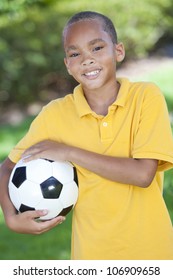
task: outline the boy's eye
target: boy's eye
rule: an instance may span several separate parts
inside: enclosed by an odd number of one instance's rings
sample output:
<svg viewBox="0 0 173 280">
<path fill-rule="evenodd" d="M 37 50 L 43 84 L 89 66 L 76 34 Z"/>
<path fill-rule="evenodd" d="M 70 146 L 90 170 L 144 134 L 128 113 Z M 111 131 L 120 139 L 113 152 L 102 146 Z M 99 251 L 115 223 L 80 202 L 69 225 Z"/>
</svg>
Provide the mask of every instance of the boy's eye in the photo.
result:
<svg viewBox="0 0 173 280">
<path fill-rule="evenodd" d="M 98 51 L 102 49 L 104 47 L 102 46 L 98 46 L 94 48 L 94 51 Z"/>
<path fill-rule="evenodd" d="M 78 53 L 73 53 L 68 56 L 70 57 L 76 57 L 80 54 Z"/>
</svg>

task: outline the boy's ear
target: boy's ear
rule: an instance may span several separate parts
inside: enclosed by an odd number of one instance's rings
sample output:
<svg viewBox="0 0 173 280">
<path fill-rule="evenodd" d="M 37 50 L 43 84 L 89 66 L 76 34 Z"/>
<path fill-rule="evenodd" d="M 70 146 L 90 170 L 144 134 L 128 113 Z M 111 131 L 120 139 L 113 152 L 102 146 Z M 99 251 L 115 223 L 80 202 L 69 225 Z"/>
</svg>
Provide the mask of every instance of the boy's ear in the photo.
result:
<svg viewBox="0 0 173 280">
<path fill-rule="evenodd" d="M 64 62 L 66 67 L 69 74 L 70 76 L 71 74 L 71 73 L 68 67 L 68 63 L 66 58 L 64 58 Z"/>
<path fill-rule="evenodd" d="M 122 62 L 125 56 L 125 51 L 123 43 L 119 43 L 115 45 L 116 57 L 116 61 L 118 62 Z"/>
</svg>

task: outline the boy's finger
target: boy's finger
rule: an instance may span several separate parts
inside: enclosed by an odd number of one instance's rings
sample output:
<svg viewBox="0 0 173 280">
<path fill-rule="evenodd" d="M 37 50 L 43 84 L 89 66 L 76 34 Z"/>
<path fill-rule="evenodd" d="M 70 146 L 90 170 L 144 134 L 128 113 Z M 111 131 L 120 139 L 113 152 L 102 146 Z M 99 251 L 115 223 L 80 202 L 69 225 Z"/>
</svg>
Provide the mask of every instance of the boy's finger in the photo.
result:
<svg viewBox="0 0 173 280">
<path fill-rule="evenodd" d="M 44 216 L 48 214 L 48 210 L 44 209 L 45 210 L 41 210 L 27 211 L 25 213 L 26 215 L 31 218 L 34 219 Z"/>
</svg>

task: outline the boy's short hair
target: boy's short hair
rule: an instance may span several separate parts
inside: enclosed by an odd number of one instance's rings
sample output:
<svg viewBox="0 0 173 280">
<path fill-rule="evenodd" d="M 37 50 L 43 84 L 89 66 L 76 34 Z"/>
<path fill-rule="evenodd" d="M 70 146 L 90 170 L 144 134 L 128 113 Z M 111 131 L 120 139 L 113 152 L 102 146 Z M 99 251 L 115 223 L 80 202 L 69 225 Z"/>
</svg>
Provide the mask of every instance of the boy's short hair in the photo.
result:
<svg viewBox="0 0 173 280">
<path fill-rule="evenodd" d="M 103 30 L 109 34 L 111 38 L 113 43 L 116 44 L 117 42 L 117 35 L 113 22 L 106 16 L 100 13 L 91 11 L 84 11 L 77 13 L 70 18 L 67 23 L 65 27 L 64 26 L 63 37 L 64 39 L 64 34 L 66 29 L 72 24 L 80 21 L 87 20 L 91 20 L 96 19 L 101 21 L 103 25 Z"/>
</svg>

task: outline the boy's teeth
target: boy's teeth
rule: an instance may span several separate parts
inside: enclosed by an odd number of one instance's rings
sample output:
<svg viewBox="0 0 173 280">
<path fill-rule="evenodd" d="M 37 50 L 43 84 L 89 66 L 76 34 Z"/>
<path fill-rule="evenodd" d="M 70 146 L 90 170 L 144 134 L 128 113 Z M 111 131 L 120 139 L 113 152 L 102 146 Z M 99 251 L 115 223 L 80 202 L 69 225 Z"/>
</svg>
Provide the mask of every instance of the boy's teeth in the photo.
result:
<svg viewBox="0 0 173 280">
<path fill-rule="evenodd" d="M 92 71 L 84 74 L 87 76 L 95 75 L 99 73 L 99 70 L 94 70 L 96 71 Z"/>
</svg>

